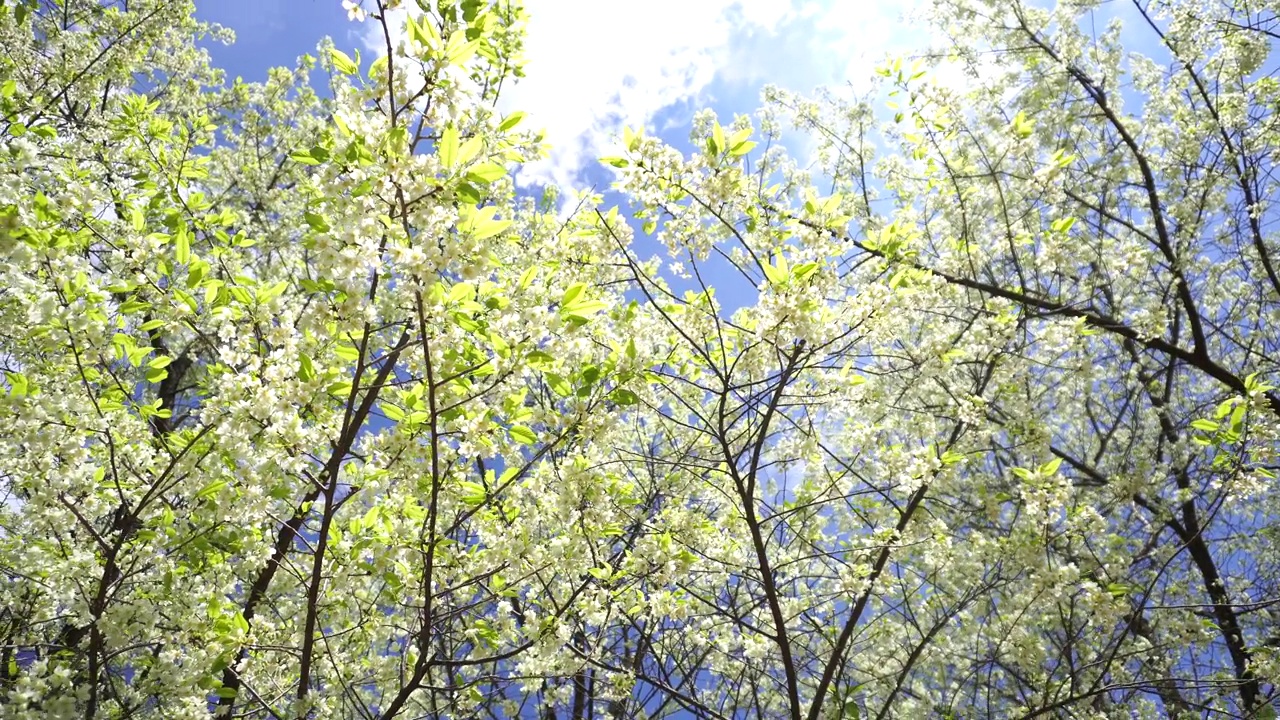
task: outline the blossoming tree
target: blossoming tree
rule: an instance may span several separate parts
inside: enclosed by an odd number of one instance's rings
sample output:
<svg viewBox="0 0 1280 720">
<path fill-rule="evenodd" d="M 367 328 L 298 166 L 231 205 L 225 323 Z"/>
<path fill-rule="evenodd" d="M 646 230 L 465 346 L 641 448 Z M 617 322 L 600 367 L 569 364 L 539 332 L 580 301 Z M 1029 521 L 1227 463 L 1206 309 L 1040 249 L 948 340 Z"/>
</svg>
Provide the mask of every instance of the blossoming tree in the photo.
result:
<svg viewBox="0 0 1280 720">
<path fill-rule="evenodd" d="M 949 41 L 937 58 L 879 70 L 888 102 L 772 93 L 761 123 L 770 148 L 760 153 L 746 117 L 726 128 L 705 116 L 693 136 L 701 151 L 688 158 L 652 139 L 630 136 L 614 164 L 642 219 L 692 269 L 695 283 L 737 272 L 759 297 L 730 315 L 717 307 L 711 287 L 677 298 L 635 265 L 634 279 L 668 324 L 668 342 L 685 354 L 662 382 L 648 423 L 665 444 L 647 457 L 691 478 L 683 505 L 706 529 L 678 536 L 696 558 L 684 580 L 657 579 L 645 592 L 665 603 L 645 624 L 613 631 L 638 683 L 700 716 L 835 717 L 1274 717 L 1278 604 L 1275 458 L 1280 399 L 1273 387 L 1279 284 L 1274 270 L 1273 81 L 1267 61 L 1272 15 L 1243 6 L 1133 3 L 1134 26 L 1091 35 L 1098 3 L 1060 3 L 1057 8 L 997 0 L 936 3 L 935 18 Z M 774 143 L 785 121 L 817 138 L 817 167 L 796 169 Z M 1123 52 L 1122 38 L 1158 48 L 1154 58 Z"/>
<path fill-rule="evenodd" d="M 235 716 L 394 717 L 412 708 L 456 715 L 508 695 L 508 688 L 527 679 L 496 668 L 523 667 L 562 641 L 558 620 L 599 591 L 569 558 L 612 552 L 613 502 L 633 497 L 621 483 L 592 496 L 591 509 L 567 523 L 569 488 L 560 481 L 592 458 L 645 361 L 599 339 L 629 337 L 636 317 L 619 309 L 618 270 L 596 261 L 611 250 L 609 242 L 515 197 L 506 166 L 533 156 L 536 139 L 492 108 L 498 88 L 520 65 L 519 9 L 506 3 L 442 5 L 411 20 L 409 36 L 370 64 L 330 46 L 319 53 L 329 97 L 321 97 L 307 80 L 317 60 L 274 71 L 266 84 L 224 83 L 194 43 L 207 29 L 192 19 L 189 2 L 5 4 L 0 40 L 4 45 L 3 347 L 6 381 L 3 430 L 4 706 L 5 717 L 203 717 L 213 708 Z M 574 486 L 597 488 L 595 479 L 580 472 Z"/>
<path fill-rule="evenodd" d="M 1279 391 L 1274 390 L 1280 281 L 1272 217 L 1276 85 L 1268 61 L 1274 16 L 1249 4 L 1134 3 L 1128 25 L 1093 35 L 1094 2 L 1065 2 L 1052 10 L 1011 0 L 937 0 L 936 25 L 950 40 L 935 59 L 886 65 L 872 96 L 806 98 L 771 90 L 758 119 L 697 116 L 692 155 L 631 131 L 612 158 L 624 207 L 516 193 L 509 168 L 538 157 L 540 138 L 495 108 L 500 88 L 521 76 L 522 8 L 485 0 L 342 3 L 384 41 L 373 61 L 329 44 L 260 84 L 226 83 L 195 42 L 212 33 L 182 0 L 0 2 L 0 360 L 6 375 L 0 403 L 0 717 L 27 718 L 557 718 L 1273 718 L 1280 664 Z M 778 143 L 790 126 L 816 139 L 816 164 L 800 167 Z M 674 274 L 636 250 L 636 233 L 655 235 L 684 266 Z"/>
</svg>

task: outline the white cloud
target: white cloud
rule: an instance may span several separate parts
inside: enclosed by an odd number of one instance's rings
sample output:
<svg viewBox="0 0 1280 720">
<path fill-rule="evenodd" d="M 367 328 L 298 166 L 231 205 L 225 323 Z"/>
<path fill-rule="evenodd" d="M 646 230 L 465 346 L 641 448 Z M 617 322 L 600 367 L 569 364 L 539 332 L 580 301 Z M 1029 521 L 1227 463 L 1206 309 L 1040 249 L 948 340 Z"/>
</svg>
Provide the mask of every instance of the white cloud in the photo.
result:
<svg viewBox="0 0 1280 720">
<path fill-rule="evenodd" d="M 624 126 L 647 126 L 660 110 L 699 96 L 731 59 L 734 40 L 749 31 L 777 27 L 795 13 L 789 3 L 766 0 L 658 0 L 640 3 L 611 0 L 545 0 L 528 4 L 530 19 L 526 47 L 527 75 L 504 99 L 505 106 L 527 111 L 530 126 L 546 128 L 550 159 L 524 168 L 522 180 L 573 186 L 577 171 L 605 151 L 610 140 Z"/>
<path fill-rule="evenodd" d="M 902 12 L 917 3 L 856 0 L 651 0 L 643 4 L 618 0 L 541 0 L 529 3 L 530 20 L 527 44 L 527 75 L 504 99 L 505 106 L 527 111 L 530 126 L 545 128 L 551 148 L 548 160 L 523 168 L 522 180 L 573 186 L 580 171 L 605 152 L 624 126 L 649 126 L 660 112 L 689 101 L 707 105 L 706 90 L 716 81 L 757 89 L 768 82 L 801 91 L 870 76 L 873 64 L 889 52 L 901 52 L 922 44 L 927 34 L 901 23 Z M 717 107 L 722 113 L 754 109 Z"/>
<path fill-rule="evenodd" d="M 649 0 L 643 3 L 624 0 L 529 0 L 526 4 L 530 17 L 526 42 L 526 77 L 503 92 L 503 111 L 522 110 L 529 114 L 524 126 L 545 129 L 551 153 L 547 159 L 521 168 L 520 182 L 555 184 L 563 188 L 579 187 L 579 173 L 606 152 L 623 127 L 651 127 L 658 114 L 687 102 L 714 106 L 723 114 L 752 111 L 755 107 L 727 107 L 711 102 L 706 93 L 715 82 L 752 91 L 771 83 L 806 93 L 818 85 L 860 83 L 887 52 L 903 52 L 924 44 L 928 34 L 900 20 L 905 10 L 918 6 L 919 0 L 888 2 L 876 0 Z"/>
</svg>

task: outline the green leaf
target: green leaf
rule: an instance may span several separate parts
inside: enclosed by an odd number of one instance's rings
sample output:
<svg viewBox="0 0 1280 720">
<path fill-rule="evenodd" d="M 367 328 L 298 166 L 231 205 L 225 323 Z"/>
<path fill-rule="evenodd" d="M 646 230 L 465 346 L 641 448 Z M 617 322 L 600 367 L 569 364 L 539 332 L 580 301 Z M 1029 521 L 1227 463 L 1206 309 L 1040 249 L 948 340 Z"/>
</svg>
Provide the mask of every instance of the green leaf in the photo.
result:
<svg viewBox="0 0 1280 720">
<path fill-rule="evenodd" d="M 523 272 L 518 282 L 518 288 L 521 290 L 526 290 L 530 286 L 538 271 L 538 267 L 536 265 L 529 268 Z"/>
<path fill-rule="evenodd" d="M 466 31 L 462 29 L 458 29 L 451 34 L 445 49 L 445 57 L 449 64 L 456 65 L 462 65 L 472 58 L 479 48 L 479 40 L 467 40 Z"/>
<path fill-rule="evenodd" d="M 1020 138 L 1027 138 L 1032 134 L 1034 126 L 1033 122 L 1029 120 L 1024 111 L 1019 111 L 1015 116 L 1011 124 L 1014 133 Z"/>
<path fill-rule="evenodd" d="M 174 296 L 185 305 L 193 313 L 198 312 L 198 303 L 192 295 L 179 289 L 174 288 Z M 220 285 L 211 285 L 210 288 L 215 290 Z"/>
<path fill-rule="evenodd" d="M 583 323 L 587 322 L 592 315 L 609 307 L 607 302 L 600 300 L 594 300 L 580 297 L 574 301 L 561 306 L 560 311 L 563 315 L 572 320 Z"/>
<path fill-rule="evenodd" d="M 1251 394 L 1258 393 L 1263 393 L 1275 389 L 1275 387 L 1262 381 L 1259 377 L 1257 371 L 1246 376 L 1245 381 L 1245 388 L 1247 393 Z"/>
<path fill-rule="evenodd" d="M 1215 412 L 1215 418 L 1220 420 L 1224 418 L 1230 413 L 1232 409 L 1240 400 L 1237 396 L 1226 400 L 1219 404 Z"/>
<path fill-rule="evenodd" d="M 511 437 L 518 442 L 525 445 L 533 445 L 536 441 L 536 435 L 530 428 L 520 425 L 513 425 L 509 430 Z"/>
<path fill-rule="evenodd" d="M 256 294 L 257 300 L 262 303 L 268 302 L 268 301 L 283 294 L 288 287 L 288 281 L 283 280 L 269 286 L 259 289 Z"/>
<path fill-rule="evenodd" d="M 475 182 L 482 184 L 487 184 L 506 176 L 507 172 L 505 167 L 499 163 L 489 162 L 472 166 L 468 171 L 467 178 Z"/>
<path fill-rule="evenodd" d="M 1241 402 L 1233 411 L 1230 417 L 1230 425 L 1232 432 L 1239 434 L 1243 429 L 1243 425 L 1247 410 L 1247 405 Z"/>
<path fill-rule="evenodd" d="M 372 81 L 378 81 L 384 74 L 388 65 L 387 56 L 383 55 L 374 60 L 366 72 L 366 77 Z M 345 134 L 350 134 L 349 131 Z"/>
<path fill-rule="evenodd" d="M 488 238 L 497 235 L 512 225 L 512 221 L 508 219 L 499 219 L 495 217 L 498 208 L 493 206 L 480 208 L 468 214 L 460 229 L 469 234 L 475 239 L 479 240 Z"/>
<path fill-rule="evenodd" d="M 127 351 L 127 356 L 130 364 L 136 367 L 141 365 L 146 356 L 152 352 L 153 348 L 146 346 L 131 349 Z"/>
<path fill-rule="evenodd" d="M 396 125 L 388 130 L 385 138 L 383 147 L 390 153 L 399 154 L 405 153 L 409 148 L 409 142 L 408 131 L 404 126 Z"/>
<path fill-rule="evenodd" d="M 560 375 L 553 373 L 545 373 L 545 378 L 548 386 L 557 394 L 563 397 L 566 397 L 572 394 L 573 390 L 569 383 Z"/>
<path fill-rule="evenodd" d="M 476 135 L 463 142 L 458 150 L 456 162 L 461 165 L 467 163 L 479 153 L 483 146 L 483 137 Z"/>
<path fill-rule="evenodd" d="M 127 315 L 134 314 L 147 310 L 151 308 L 151 304 L 135 297 L 131 297 L 119 306 L 120 313 Z"/>
<path fill-rule="evenodd" d="M 5 371 L 4 375 L 9 384 L 10 388 L 9 395 L 14 398 L 20 398 L 28 395 L 30 387 L 28 379 L 22 374 L 17 372 Z"/>
<path fill-rule="evenodd" d="M 479 483 L 464 480 L 461 484 L 464 493 L 461 498 L 462 502 L 470 506 L 475 507 L 483 504 L 486 500 L 488 494 L 485 486 Z"/>
<path fill-rule="evenodd" d="M 195 499 L 199 500 L 211 497 L 228 485 L 227 481 L 223 479 L 219 479 L 211 482 L 202 487 L 195 495 Z"/>
<path fill-rule="evenodd" d="M 193 289 L 201 283 L 210 266 L 206 262 L 197 259 L 189 263 L 186 285 L 188 289 Z"/>
<path fill-rule="evenodd" d="M 371 181 L 366 179 L 351 190 L 351 197 L 354 198 L 362 197 L 372 191 L 372 185 Z"/>
<path fill-rule="evenodd" d="M 1123 598 L 1129 595 L 1133 589 L 1131 586 L 1123 583 L 1111 583 L 1106 586 L 1106 591 L 1114 598 L 1118 599 Z"/>
<path fill-rule="evenodd" d="M 585 283 L 575 283 L 568 288 L 564 293 L 560 302 L 561 308 L 572 305 L 570 304 L 583 293 L 586 287 Z"/>
<path fill-rule="evenodd" d="M 437 152 L 440 163 L 443 168 L 447 170 L 452 169 L 457 161 L 459 146 L 459 134 L 456 126 L 450 125 L 443 130 L 437 146 Z"/>
<path fill-rule="evenodd" d="M 448 302 L 454 304 L 474 298 L 476 294 L 476 287 L 470 283 L 464 282 L 460 282 L 451 287 L 447 298 Z"/>
<path fill-rule="evenodd" d="M 795 278 L 800 281 L 804 281 L 816 273 L 820 266 L 819 263 L 813 262 L 799 264 L 795 266 L 792 273 Z"/>
<path fill-rule="evenodd" d="M 639 400 L 638 396 L 633 392 L 625 388 L 615 388 L 609 395 L 609 399 L 620 406 L 629 406 L 637 404 Z"/>
<path fill-rule="evenodd" d="M 768 282 L 772 285 L 782 285 L 788 280 L 788 273 L 785 258 L 779 254 L 775 254 L 775 259 L 778 264 L 774 264 L 767 262 L 762 263 L 762 268 Z"/>
<path fill-rule="evenodd" d="M 525 113 L 517 111 L 506 117 L 499 126 L 499 131 L 506 131 L 510 130 L 520 123 L 525 118 Z"/>
<path fill-rule="evenodd" d="M 755 147 L 757 143 L 749 140 L 752 131 L 751 128 L 744 128 L 735 132 L 727 141 L 729 150 L 731 156 L 737 157 L 745 154 Z"/>
<path fill-rule="evenodd" d="M 1194 429 L 1206 432 L 1216 432 L 1219 428 L 1219 423 L 1206 419 L 1197 419 L 1189 425 Z"/>
<path fill-rule="evenodd" d="M 227 286 L 227 291 L 234 300 L 238 303 L 247 305 L 252 303 L 253 298 L 248 289 L 240 286 Z"/>
<path fill-rule="evenodd" d="M 305 382 L 308 382 L 315 378 L 314 364 L 309 355 L 305 353 L 300 353 L 299 358 L 299 364 L 298 377 Z"/>
<path fill-rule="evenodd" d="M 470 183 L 462 182 L 457 185 L 454 190 L 458 198 L 467 204 L 474 205 L 480 203 L 483 198 L 477 188 Z"/>
<path fill-rule="evenodd" d="M 142 209 L 131 205 L 128 210 L 130 217 L 130 221 L 132 228 L 136 231 L 141 232 L 146 226 L 147 221 L 144 213 Z"/>
<path fill-rule="evenodd" d="M 331 228 L 324 217 L 322 215 L 309 211 L 304 211 L 304 220 L 311 229 L 317 232 L 328 232 Z"/>
<path fill-rule="evenodd" d="M 424 18 L 428 27 L 430 27 L 430 32 L 417 22 L 411 14 L 406 17 L 406 22 L 411 40 L 412 40 L 428 50 L 432 50 L 439 45 L 439 38 L 431 22 L 430 18 Z"/>
<path fill-rule="evenodd" d="M 174 242 L 175 258 L 178 263 L 184 265 L 188 263 L 190 259 L 190 239 L 185 227 L 180 226 L 174 237 Z"/>
<path fill-rule="evenodd" d="M 356 75 L 359 71 L 359 66 L 352 58 L 342 51 L 335 48 L 330 48 L 330 57 L 334 66 L 338 71 L 348 75 Z"/>
<path fill-rule="evenodd" d="M 530 366 L 537 368 L 549 366 L 554 363 L 555 358 L 546 352 L 539 350 L 533 350 L 526 354 L 525 358 Z"/>
</svg>

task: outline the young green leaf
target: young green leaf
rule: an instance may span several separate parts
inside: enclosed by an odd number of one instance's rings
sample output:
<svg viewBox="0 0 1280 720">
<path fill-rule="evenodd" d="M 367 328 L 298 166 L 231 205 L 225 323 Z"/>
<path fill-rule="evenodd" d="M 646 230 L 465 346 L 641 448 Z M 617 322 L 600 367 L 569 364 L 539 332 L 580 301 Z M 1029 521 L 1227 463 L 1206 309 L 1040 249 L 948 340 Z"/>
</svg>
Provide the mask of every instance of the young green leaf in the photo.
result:
<svg viewBox="0 0 1280 720">
<path fill-rule="evenodd" d="M 340 72 L 347 75 L 355 75 L 359 73 L 359 69 L 358 65 L 352 58 L 342 51 L 335 48 L 330 48 L 330 57 L 335 68 Z"/>
</svg>

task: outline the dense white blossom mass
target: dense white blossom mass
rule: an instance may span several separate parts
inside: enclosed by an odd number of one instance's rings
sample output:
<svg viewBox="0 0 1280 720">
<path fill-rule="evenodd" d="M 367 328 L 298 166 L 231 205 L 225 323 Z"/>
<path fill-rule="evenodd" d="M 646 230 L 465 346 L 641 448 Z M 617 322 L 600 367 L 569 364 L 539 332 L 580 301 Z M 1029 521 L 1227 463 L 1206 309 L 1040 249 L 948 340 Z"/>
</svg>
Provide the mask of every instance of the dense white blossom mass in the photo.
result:
<svg viewBox="0 0 1280 720">
<path fill-rule="evenodd" d="M 510 0 L 343 0 L 348 17 L 386 38 L 373 58 L 331 43 L 259 84 L 226 81 L 196 42 L 227 31 L 197 22 L 187 0 L 2 0 L 0 17 L 0 719 L 73 718 L 612 718 L 851 720 L 862 718 L 1275 718 L 1280 665 L 1280 243 L 1277 239 L 1277 2 L 1133 1 L 1128 24 L 1098 25 L 1095 1 L 933 0 L 937 52 L 868 69 L 867 94 L 767 92 L 755 117 L 696 116 L 688 153 L 633 127 L 604 162 L 626 202 L 608 208 L 599 195 L 517 194 L 512 170 L 545 156 L 540 134 L 497 100 L 520 74 L 525 10 Z M 807 136 L 813 164 L 788 156 L 784 139 Z M 669 256 L 640 257 L 636 236 L 653 236 Z M 730 286 L 750 297 L 727 308 L 716 291 Z"/>
</svg>

